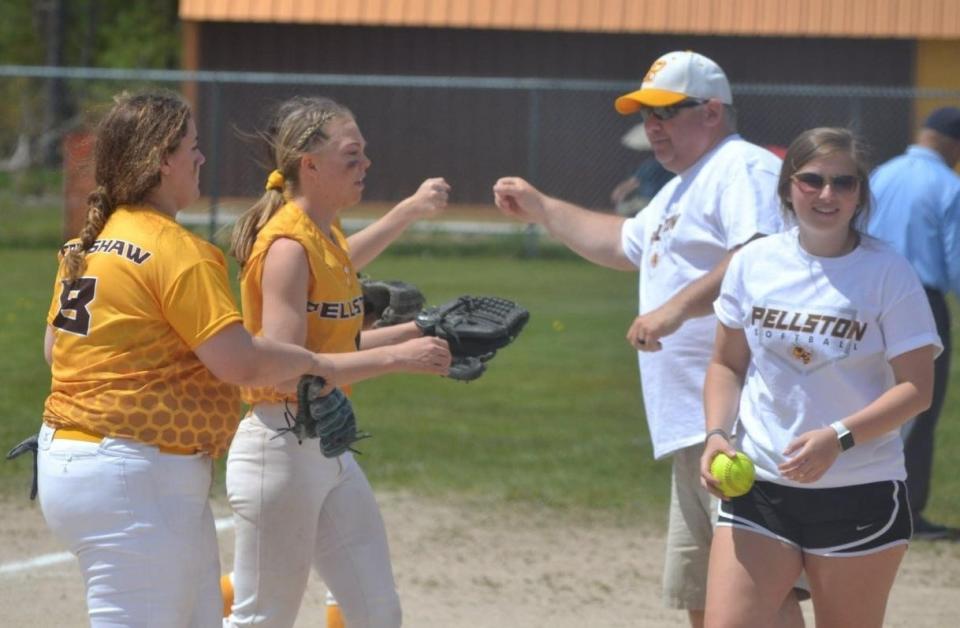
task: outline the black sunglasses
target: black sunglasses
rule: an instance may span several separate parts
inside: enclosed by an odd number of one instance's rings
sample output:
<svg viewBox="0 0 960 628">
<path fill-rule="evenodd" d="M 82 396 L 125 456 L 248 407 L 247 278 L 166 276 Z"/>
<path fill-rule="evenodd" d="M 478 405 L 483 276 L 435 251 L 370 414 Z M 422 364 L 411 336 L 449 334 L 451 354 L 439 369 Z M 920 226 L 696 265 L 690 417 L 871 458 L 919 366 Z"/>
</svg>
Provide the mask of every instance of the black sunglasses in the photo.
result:
<svg viewBox="0 0 960 628">
<path fill-rule="evenodd" d="M 690 98 L 672 105 L 659 107 L 654 107 L 640 106 L 639 113 L 645 123 L 651 116 L 661 121 L 669 120 L 677 116 L 683 109 L 695 107 L 703 105 L 709 102 L 708 100 Z"/>
<path fill-rule="evenodd" d="M 860 178 L 855 175 L 840 175 L 833 177 L 825 177 L 819 174 L 811 172 L 802 172 L 793 175 L 791 178 L 795 181 L 800 189 L 805 193 L 820 192 L 828 183 L 834 192 L 841 193 L 850 193 L 856 191 L 860 183 Z"/>
</svg>

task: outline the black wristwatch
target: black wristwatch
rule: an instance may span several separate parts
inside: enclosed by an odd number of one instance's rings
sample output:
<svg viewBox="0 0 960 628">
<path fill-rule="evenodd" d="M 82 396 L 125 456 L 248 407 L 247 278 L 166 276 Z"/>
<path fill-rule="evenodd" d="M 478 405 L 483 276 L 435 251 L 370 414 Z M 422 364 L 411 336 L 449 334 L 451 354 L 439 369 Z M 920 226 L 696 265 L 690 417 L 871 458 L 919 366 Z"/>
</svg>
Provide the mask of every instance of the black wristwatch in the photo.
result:
<svg viewBox="0 0 960 628">
<path fill-rule="evenodd" d="M 836 421 L 830 426 L 837 434 L 838 441 L 842 451 L 846 451 L 854 447 L 855 443 L 852 432 L 840 421 Z"/>
</svg>

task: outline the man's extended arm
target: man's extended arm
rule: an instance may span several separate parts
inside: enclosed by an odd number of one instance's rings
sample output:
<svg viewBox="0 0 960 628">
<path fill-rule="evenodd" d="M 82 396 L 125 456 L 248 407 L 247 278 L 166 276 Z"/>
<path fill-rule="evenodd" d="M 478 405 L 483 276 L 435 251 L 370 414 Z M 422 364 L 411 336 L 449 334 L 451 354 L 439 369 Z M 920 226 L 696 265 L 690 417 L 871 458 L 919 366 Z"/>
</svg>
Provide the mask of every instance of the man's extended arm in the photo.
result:
<svg viewBox="0 0 960 628">
<path fill-rule="evenodd" d="M 521 221 L 538 224 L 544 227 L 550 235 L 584 258 L 596 264 L 619 270 L 636 271 L 636 266 L 626 257 L 621 244 L 621 231 L 625 218 L 591 211 L 565 201 L 545 195 L 524 180 L 516 177 L 507 177 L 499 180 L 494 187 L 495 202 L 504 214 Z"/>
</svg>

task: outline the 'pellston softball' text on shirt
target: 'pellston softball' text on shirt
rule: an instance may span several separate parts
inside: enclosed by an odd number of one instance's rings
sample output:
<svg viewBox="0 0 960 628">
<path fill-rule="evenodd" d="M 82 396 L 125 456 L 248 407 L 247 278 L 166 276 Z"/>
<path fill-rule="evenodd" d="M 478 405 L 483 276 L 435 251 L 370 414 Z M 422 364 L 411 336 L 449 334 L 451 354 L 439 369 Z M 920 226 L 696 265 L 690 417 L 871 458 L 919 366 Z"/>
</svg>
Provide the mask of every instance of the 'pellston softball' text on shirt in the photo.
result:
<svg viewBox="0 0 960 628">
<path fill-rule="evenodd" d="M 782 451 L 794 437 L 845 418 L 874 401 L 895 384 L 890 359 L 926 345 L 941 346 L 925 293 L 909 263 L 887 246 L 866 236 L 851 254 L 835 258 L 815 257 L 802 250 L 796 228 L 750 243 L 733 257 L 714 308 L 722 325 L 744 331 L 752 356 L 740 402 L 741 449 L 755 461 L 759 479 L 806 488 L 822 488 L 906 478 L 899 432 L 895 431 L 847 450 L 817 482 L 800 484 L 783 478 L 776 467 L 786 459 Z"/>
<path fill-rule="evenodd" d="M 760 333 L 760 329 L 771 330 L 781 330 L 785 332 L 799 332 L 794 336 L 799 342 L 800 334 L 812 334 L 817 333 L 822 336 L 829 336 L 837 339 L 862 340 L 867 328 L 867 323 L 855 320 L 829 315 L 753 306 L 751 316 L 751 324 L 758 327 L 756 334 Z M 769 338 L 772 332 L 765 330 L 764 334 Z M 814 336 L 810 335 L 808 341 L 813 342 Z"/>
</svg>

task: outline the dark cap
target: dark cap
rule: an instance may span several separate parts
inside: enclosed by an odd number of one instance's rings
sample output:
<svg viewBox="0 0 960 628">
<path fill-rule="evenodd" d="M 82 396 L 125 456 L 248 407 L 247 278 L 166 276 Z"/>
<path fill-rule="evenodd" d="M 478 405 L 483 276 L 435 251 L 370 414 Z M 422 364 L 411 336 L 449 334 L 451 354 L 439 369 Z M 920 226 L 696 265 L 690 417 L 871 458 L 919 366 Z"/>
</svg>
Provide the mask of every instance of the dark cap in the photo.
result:
<svg viewBox="0 0 960 628">
<path fill-rule="evenodd" d="M 923 125 L 924 127 L 938 132 L 960 142 L 960 108 L 952 107 L 943 107 L 932 112 Z"/>
</svg>

